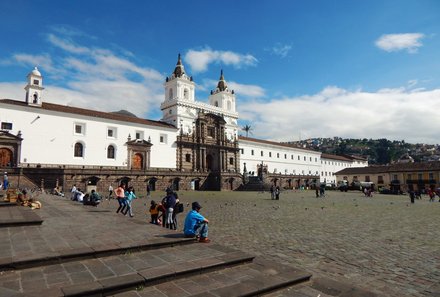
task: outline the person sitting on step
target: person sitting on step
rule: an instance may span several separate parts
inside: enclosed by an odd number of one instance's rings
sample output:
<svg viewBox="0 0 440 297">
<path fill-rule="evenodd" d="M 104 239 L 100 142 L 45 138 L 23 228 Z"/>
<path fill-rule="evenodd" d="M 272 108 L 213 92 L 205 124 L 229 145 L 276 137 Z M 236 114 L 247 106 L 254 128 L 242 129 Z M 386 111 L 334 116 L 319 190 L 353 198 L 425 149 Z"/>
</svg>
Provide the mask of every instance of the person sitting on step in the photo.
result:
<svg viewBox="0 0 440 297">
<path fill-rule="evenodd" d="M 201 205 L 197 202 L 192 202 L 192 210 L 188 212 L 188 213 L 185 219 L 184 226 L 184 233 L 185 237 L 192 238 L 199 238 L 199 242 L 205 243 L 209 243 L 210 241 L 207 236 L 208 236 L 208 225 L 209 221 L 205 217 L 200 214 Z"/>
</svg>

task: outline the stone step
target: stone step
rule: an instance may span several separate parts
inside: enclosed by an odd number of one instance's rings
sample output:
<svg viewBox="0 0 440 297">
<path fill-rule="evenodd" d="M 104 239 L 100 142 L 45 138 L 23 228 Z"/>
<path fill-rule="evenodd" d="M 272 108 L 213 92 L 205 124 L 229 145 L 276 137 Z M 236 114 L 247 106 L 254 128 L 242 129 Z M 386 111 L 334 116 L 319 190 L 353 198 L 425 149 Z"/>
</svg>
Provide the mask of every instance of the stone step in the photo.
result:
<svg viewBox="0 0 440 297">
<path fill-rule="evenodd" d="M 245 263 L 250 263 L 254 257 L 248 254 L 215 244 L 202 244 L 196 244 L 164 248 L 157 250 L 144 251 L 114 256 L 103 257 L 98 259 L 90 259 L 68 263 L 10 271 L 0 275 L 0 292 L 9 292 L 7 296 L 88 296 L 93 295 L 100 296 L 112 294 L 119 292 L 179 279 Z"/>
<path fill-rule="evenodd" d="M 119 243 L 111 245 L 107 245 L 81 248 L 67 249 L 55 251 L 47 251 L 43 253 L 33 253 L 26 256 L 11 257 L 2 258 L 0 254 L 0 270 L 4 271 L 11 270 L 24 269 L 34 267 L 38 267 L 50 265 L 58 263 L 64 263 L 86 259 L 92 259 L 107 256 L 123 254 L 152 250 L 179 245 L 193 244 L 195 240 L 191 238 L 185 238 L 179 234 L 173 237 L 160 237 L 139 242 L 131 243 Z"/>
<path fill-rule="evenodd" d="M 43 222 L 43 220 L 37 213 L 38 210 L 33 210 L 28 207 L 19 206 L 15 203 L 13 204 L 17 207 L 13 207 L 9 204 L 2 203 L 6 206 L 6 205 L 9 207 L 0 207 L 0 228 L 16 227 L 20 226 L 24 226 L 41 225 Z"/>
<path fill-rule="evenodd" d="M 147 284 L 138 287 L 134 290 L 119 293 L 111 296 L 119 297 L 140 296 L 181 296 L 204 297 L 216 297 L 223 296 L 227 297 L 244 296 L 260 296 L 264 294 L 282 289 L 287 287 L 307 283 L 312 275 L 302 270 L 256 258 L 253 262 L 237 266 L 220 269 L 207 273 L 189 276 L 181 279 L 173 279 L 163 283 Z"/>
</svg>

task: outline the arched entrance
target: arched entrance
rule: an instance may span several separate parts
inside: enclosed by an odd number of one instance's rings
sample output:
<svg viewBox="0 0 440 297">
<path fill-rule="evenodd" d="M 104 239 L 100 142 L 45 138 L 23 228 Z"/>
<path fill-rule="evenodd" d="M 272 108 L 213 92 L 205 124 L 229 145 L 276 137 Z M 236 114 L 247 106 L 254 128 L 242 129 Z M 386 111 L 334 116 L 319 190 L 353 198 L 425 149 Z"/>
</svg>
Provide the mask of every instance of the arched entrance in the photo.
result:
<svg viewBox="0 0 440 297">
<path fill-rule="evenodd" d="M 179 188 L 180 178 L 174 178 L 172 184 L 173 184 L 173 188 L 175 191 L 179 191 Z"/>
<path fill-rule="evenodd" d="M 209 153 L 206 157 L 207 169 L 208 171 L 212 171 L 213 167 L 213 156 L 210 154 Z"/>
<path fill-rule="evenodd" d="M 148 181 L 148 185 L 150 189 L 150 191 L 156 191 L 156 186 L 157 178 L 153 177 L 152 179 L 151 177 Z"/>
<path fill-rule="evenodd" d="M 194 185 L 193 189 L 197 191 L 201 190 L 200 189 L 200 180 L 201 179 L 197 178 L 192 181 L 194 184 Z"/>
<path fill-rule="evenodd" d="M 142 170 L 143 168 L 143 156 L 141 154 L 137 153 L 133 155 L 132 160 L 132 169 L 137 170 Z"/>
<path fill-rule="evenodd" d="M 11 166 L 13 162 L 13 158 L 12 151 L 6 148 L 0 148 L 0 167 L 6 167 Z"/>
</svg>

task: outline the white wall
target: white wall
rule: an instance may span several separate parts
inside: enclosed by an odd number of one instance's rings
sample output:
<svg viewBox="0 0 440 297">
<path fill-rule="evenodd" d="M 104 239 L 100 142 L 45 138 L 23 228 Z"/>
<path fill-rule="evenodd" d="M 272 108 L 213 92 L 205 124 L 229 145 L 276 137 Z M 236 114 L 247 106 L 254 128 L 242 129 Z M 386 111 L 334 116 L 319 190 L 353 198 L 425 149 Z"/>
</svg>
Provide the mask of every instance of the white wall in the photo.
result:
<svg viewBox="0 0 440 297">
<path fill-rule="evenodd" d="M 287 174 L 306 175 L 317 175 L 320 173 L 321 161 L 320 157 L 321 153 L 308 150 L 304 150 L 299 148 L 291 148 L 274 144 L 268 144 L 239 139 L 240 157 L 240 173 L 243 173 L 245 162 L 247 171 L 254 171 L 257 175 L 257 165 L 260 165 L 262 161 L 264 165 L 268 165 L 268 170 L 270 173 L 274 173 L 276 168 L 276 173 Z M 263 156 L 261 156 L 261 152 L 263 152 Z M 254 153 L 252 156 L 252 149 Z"/>
<path fill-rule="evenodd" d="M 10 132 L 15 135 L 21 130 L 22 138 L 21 163 L 46 164 L 87 165 L 110 166 L 127 166 L 127 148 L 125 144 L 130 133 L 132 141 L 136 137 L 136 131 L 143 132 L 145 141 L 150 137 L 152 141 L 150 166 L 162 168 L 176 168 L 176 150 L 175 146 L 176 130 L 172 128 L 152 126 L 73 114 L 57 112 L 34 107 L 0 104 L 0 121 L 13 123 L 13 128 Z M 84 157 L 74 157 L 74 146 L 76 142 L 84 143 Z M 115 159 L 107 159 L 107 148 L 110 144 L 114 145 L 116 149 Z M 77 135 L 74 130 L 75 123 L 84 124 L 85 128 L 85 135 Z M 110 126 L 116 128 L 116 137 L 111 138 L 107 137 L 107 130 Z M 166 136 L 167 143 L 159 143 L 161 133 Z"/>
</svg>

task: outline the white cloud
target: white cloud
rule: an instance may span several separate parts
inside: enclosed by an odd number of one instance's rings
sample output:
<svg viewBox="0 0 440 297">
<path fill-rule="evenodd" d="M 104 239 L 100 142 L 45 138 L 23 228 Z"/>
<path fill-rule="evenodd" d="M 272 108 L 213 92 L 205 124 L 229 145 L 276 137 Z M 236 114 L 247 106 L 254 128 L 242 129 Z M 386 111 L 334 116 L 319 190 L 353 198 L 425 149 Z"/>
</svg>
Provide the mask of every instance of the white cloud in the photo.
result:
<svg viewBox="0 0 440 297">
<path fill-rule="evenodd" d="M 226 77 L 226 82 L 229 89 L 234 91 L 238 98 L 245 97 L 256 98 L 260 98 L 266 96 L 266 90 L 260 86 L 254 85 L 242 84 L 232 81 L 228 81 Z M 202 84 L 197 84 L 197 91 L 210 92 L 208 91 L 213 90 L 217 87 L 218 80 L 208 79 L 203 79 Z"/>
<path fill-rule="evenodd" d="M 334 87 L 327 87 L 317 94 L 288 98 L 280 98 L 243 104 L 238 100 L 238 108 L 241 120 L 248 122 L 253 126 L 254 137 L 277 140 L 297 140 L 299 133 L 305 134 L 311 137 L 332 137 L 336 136 L 354 138 L 385 138 L 410 142 L 438 143 L 438 132 L 440 128 L 440 122 L 433 120 L 440 109 L 440 89 L 418 91 L 404 88 L 381 90 L 376 92 L 350 91 Z"/>
<path fill-rule="evenodd" d="M 235 82 L 229 82 L 228 85 L 229 89 L 230 89 L 234 90 L 238 97 L 243 96 L 249 97 L 256 98 L 265 97 L 266 93 L 265 89 L 259 86 L 253 85 L 240 84 Z"/>
<path fill-rule="evenodd" d="M 85 54 L 89 52 L 90 50 L 86 47 L 84 47 L 78 46 L 74 44 L 69 40 L 60 38 L 53 34 L 49 34 L 48 37 L 48 41 L 54 45 L 70 53 L 79 54 Z"/>
<path fill-rule="evenodd" d="M 76 44 L 68 38 L 64 38 L 50 34 L 47 40 L 52 45 L 60 49 L 57 53 L 56 59 L 47 54 L 39 55 L 31 55 L 23 53 L 13 55 L 8 61 L 22 64 L 32 67 L 37 65 L 45 78 L 44 101 L 49 102 L 105 111 L 111 111 L 126 109 L 143 118 L 149 113 L 158 113 L 160 103 L 163 96 L 163 76 L 156 70 L 137 65 L 125 57 L 106 49 L 82 46 Z M 24 97 L 23 88 L 25 81 L 18 83 L 0 84 L 1 97 L 18 98 Z M 47 77 L 56 79 L 58 85 L 49 85 Z"/>
<path fill-rule="evenodd" d="M 237 68 L 245 66 L 255 66 L 259 61 L 253 56 L 249 54 L 242 55 L 244 54 L 235 53 L 231 51 L 218 51 L 208 48 L 199 51 L 197 50 L 189 50 L 185 55 L 185 62 L 189 64 L 193 72 L 203 72 L 207 70 L 209 64 L 214 63 L 222 63 L 226 65 L 231 65 Z"/>
<path fill-rule="evenodd" d="M 417 53 L 418 48 L 422 46 L 420 40 L 426 36 L 421 33 L 404 33 L 402 34 L 384 34 L 375 42 L 376 46 L 388 52 L 398 51 L 402 50 L 406 50 L 410 53 Z"/>
<path fill-rule="evenodd" d="M 269 49 L 270 52 L 283 58 L 285 58 L 288 54 L 292 48 L 292 46 L 287 44 L 286 45 L 280 44 L 282 43 L 277 43 L 276 45 Z"/>
</svg>

